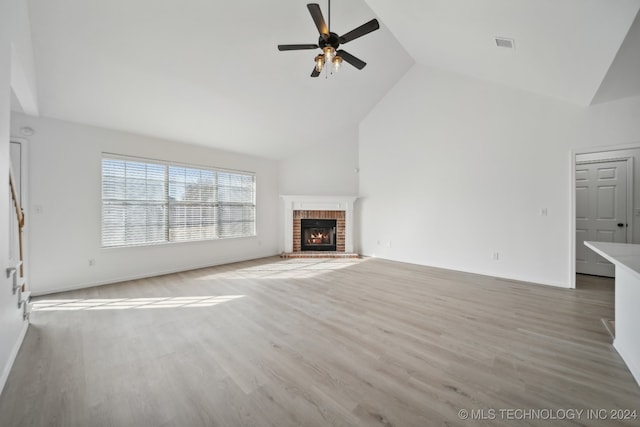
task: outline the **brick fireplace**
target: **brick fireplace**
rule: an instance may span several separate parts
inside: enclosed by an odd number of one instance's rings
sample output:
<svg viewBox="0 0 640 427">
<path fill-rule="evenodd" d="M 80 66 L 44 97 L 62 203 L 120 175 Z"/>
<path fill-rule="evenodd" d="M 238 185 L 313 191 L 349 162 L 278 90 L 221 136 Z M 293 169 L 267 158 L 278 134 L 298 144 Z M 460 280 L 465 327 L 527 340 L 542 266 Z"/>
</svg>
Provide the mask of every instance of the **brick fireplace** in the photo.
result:
<svg viewBox="0 0 640 427">
<path fill-rule="evenodd" d="M 293 210 L 293 252 L 301 252 L 303 240 L 301 223 L 303 219 L 326 220 L 336 220 L 336 252 L 345 252 L 345 211 L 321 211 Z"/>
<path fill-rule="evenodd" d="M 316 256 L 349 255 L 358 256 L 354 253 L 353 244 L 353 210 L 356 197 L 348 196 L 281 196 L 284 201 L 284 249 L 283 256 L 302 255 L 314 254 Z M 305 220 L 315 220 L 319 223 L 324 223 L 328 220 L 335 220 L 335 251 L 322 253 L 312 249 L 305 251 L 302 244 L 303 233 L 301 224 Z"/>
</svg>

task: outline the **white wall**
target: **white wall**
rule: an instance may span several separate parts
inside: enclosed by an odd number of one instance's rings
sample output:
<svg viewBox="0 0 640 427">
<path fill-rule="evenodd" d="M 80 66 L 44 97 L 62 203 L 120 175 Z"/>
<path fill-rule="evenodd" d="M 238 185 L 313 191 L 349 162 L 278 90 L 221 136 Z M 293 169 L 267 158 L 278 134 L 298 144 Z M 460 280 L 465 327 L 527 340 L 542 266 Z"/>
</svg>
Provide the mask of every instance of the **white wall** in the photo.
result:
<svg viewBox="0 0 640 427">
<path fill-rule="evenodd" d="M 9 240 L 10 226 L 10 215 L 13 215 L 8 179 L 9 174 L 10 96 L 11 68 L 11 35 L 9 30 L 11 25 L 10 3 L 0 0 L 0 186 L 1 190 L 0 195 L 0 393 L 3 388 L 27 327 L 27 323 L 22 321 L 22 311 L 17 308 L 18 297 L 12 293 L 12 282 L 6 278 L 5 269 L 15 265 L 10 260 Z"/>
<path fill-rule="evenodd" d="M 27 0 L 10 0 L 11 8 L 11 41 L 12 45 L 11 58 L 11 82 L 12 88 L 23 111 L 28 114 L 38 116 L 39 112 L 36 84 L 36 77 L 31 36 L 31 30 Z"/>
<path fill-rule="evenodd" d="M 279 168 L 279 185 L 281 194 L 286 195 L 356 195 L 358 191 L 358 129 L 355 125 L 354 128 L 341 132 L 337 138 L 332 138 L 321 146 L 306 149 L 292 155 L 280 161 Z"/>
<path fill-rule="evenodd" d="M 269 160 L 151 138 L 115 131 L 49 119 L 39 119 L 15 113 L 12 117 L 12 132 L 17 133 L 21 126 L 31 126 L 36 132 L 29 138 L 30 148 L 28 171 L 30 177 L 29 200 L 26 219 L 30 225 L 30 285 L 35 294 L 39 294 L 124 280 L 273 255 L 277 253 L 278 238 L 277 231 L 278 215 L 277 162 Z M 252 171 L 257 175 L 257 237 L 126 248 L 101 249 L 101 152 L 107 152 L 201 165 Z M 89 266 L 89 259 L 95 259 L 95 266 Z"/>
<path fill-rule="evenodd" d="M 426 265 L 567 287 L 571 285 L 571 173 L 571 149 L 640 142 L 640 97 L 587 108 L 450 73 L 415 65 L 361 123 L 359 151 L 360 177 L 360 249 L 363 254 Z M 541 208 L 547 208 L 548 216 L 540 216 Z M 499 252 L 499 260 L 492 259 L 494 252 Z"/>
</svg>

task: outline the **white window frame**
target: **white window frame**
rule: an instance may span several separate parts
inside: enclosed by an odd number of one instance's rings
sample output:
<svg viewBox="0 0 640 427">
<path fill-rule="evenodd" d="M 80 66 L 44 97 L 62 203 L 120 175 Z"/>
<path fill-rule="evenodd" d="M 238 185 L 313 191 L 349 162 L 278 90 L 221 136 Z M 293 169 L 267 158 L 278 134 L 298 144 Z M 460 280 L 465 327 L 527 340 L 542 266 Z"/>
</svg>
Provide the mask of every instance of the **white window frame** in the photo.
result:
<svg viewBox="0 0 640 427">
<path fill-rule="evenodd" d="M 256 235 L 256 176 L 254 172 L 210 167 L 115 154 L 104 152 L 101 158 L 101 190 L 102 195 L 101 244 L 103 248 L 128 247 L 222 239 L 252 237 Z"/>
</svg>

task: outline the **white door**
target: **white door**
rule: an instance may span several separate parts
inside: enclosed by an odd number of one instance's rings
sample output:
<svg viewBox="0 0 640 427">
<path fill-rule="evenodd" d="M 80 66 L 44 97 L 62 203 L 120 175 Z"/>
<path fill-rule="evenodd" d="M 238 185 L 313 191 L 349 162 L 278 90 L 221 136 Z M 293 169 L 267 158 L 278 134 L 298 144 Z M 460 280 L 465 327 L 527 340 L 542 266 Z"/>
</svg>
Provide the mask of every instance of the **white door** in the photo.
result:
<svg viewBox="0 0 640 427">
<path fill-rule="evenodd" d="M 627 161 L 611 161 L 607 162 L 587 163 L 576 163 L 576 273 L 614 277 L 614 265 L 584 246 L 584 241 L 596 241 L 626 243 L 627 239 Z"/>
</svg>

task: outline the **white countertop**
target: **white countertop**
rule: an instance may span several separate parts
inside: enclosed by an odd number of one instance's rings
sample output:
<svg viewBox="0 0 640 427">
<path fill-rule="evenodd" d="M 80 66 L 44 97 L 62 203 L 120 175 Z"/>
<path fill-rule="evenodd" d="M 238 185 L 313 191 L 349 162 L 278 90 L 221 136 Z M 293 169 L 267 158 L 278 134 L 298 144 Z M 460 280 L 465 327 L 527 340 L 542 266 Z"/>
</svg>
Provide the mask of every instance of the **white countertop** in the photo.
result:
<svg viewBox="0 0 640 427">
<path fill-rule="evenodd" d="M 615 265 L 615 337 L 613 345 L 627 365 L 638 384 L 640 384 L 640 340 L 638 340 L 638 326 L 640 322 L 640 311 L 637 307 L 640 303 L 640 244 L 632 244 L 597 242 L 588 241 L 583 244 Z"/>
<path fill-rule="evenodd" d="M 614 243 L 585 241 L 584 244 L 591 249 L 603 257 L 617 266 L 621 266 L 626 268 L 640 277 L 640 244 Z"/>
</svg>

